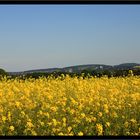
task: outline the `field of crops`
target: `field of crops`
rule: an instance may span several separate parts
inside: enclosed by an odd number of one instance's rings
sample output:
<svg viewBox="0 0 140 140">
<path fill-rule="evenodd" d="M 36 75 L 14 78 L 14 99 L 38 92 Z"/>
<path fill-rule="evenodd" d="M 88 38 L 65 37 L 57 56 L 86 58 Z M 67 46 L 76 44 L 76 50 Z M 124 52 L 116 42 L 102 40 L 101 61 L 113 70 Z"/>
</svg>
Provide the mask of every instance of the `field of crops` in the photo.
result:
<svg viewBox="0 0 140 140">
<path fill-rule="evenodd" d="M 61 76 L 62 77 L 55 78 L 51 77 L 47 78 L 32 79 L 32 78 L 24 80 L 18 79 L 11 79 L 7 80 L 5 77 L 0 83 L 0 135 L 62 135 L 71 135 L 69 136 L 78 135 L 122 135 L 140 135 L 140 77 L 134 76 L 127 77 L 121 78 L 115 78 L 113 77 L 108 79 L 107 77 L 97 78 L 72 78 L 68 76 L 65 77 Z"/>
</svg>

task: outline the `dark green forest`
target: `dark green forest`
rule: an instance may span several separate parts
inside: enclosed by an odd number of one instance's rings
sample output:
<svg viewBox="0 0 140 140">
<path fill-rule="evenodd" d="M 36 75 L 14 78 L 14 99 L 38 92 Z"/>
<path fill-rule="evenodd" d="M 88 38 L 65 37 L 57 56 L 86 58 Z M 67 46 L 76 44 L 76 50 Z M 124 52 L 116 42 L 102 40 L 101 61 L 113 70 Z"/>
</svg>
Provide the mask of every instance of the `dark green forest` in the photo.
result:
<svg viewBox="0 0 140 140">
<path fill-rule="evenodd" d="M 8 76 L 10 78 L 15 78 L 17 77 L 21 79 L 31 78 L 35 78 L 35 79 L 43 76 L 44 77 L 51 77 L 49 76 L 56 78 L 63 75 L 65 76 L 68 75 L 71 77 L 76 77 L 74 76 L 80 77 L 82 76 L 84 78 L 97 77 L 99 78 L 103 76 L 107 76 L 108 78 L 115 77 L 123 77 L 133 75 L 133 76 L 140 75 L 140 69 L 130 70 L 84 70 L 80 72 L 75 73 L 74 71 L 74 73 L 66 72 L 54 72 L 50 73 L 44 72 L 35 72 L 23 74 L 13 74 L 15 75 L 10 74 L 4 70 L 2 69 L 0 69 L 0 75 L 1 77 Z"/>
</svg>

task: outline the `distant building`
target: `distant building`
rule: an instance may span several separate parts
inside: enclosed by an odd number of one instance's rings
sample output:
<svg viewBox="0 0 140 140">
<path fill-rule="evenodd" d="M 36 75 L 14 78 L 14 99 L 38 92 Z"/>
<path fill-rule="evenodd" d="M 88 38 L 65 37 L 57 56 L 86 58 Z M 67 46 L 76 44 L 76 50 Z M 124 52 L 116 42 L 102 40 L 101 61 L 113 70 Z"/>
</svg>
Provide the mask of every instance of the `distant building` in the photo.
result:
<svg viewBox="0 0 140 140">
<path fill-rule="evenodd" d="M 100 69 L 103 69 L 103 66 L 99 66 Z"/>
</svg>

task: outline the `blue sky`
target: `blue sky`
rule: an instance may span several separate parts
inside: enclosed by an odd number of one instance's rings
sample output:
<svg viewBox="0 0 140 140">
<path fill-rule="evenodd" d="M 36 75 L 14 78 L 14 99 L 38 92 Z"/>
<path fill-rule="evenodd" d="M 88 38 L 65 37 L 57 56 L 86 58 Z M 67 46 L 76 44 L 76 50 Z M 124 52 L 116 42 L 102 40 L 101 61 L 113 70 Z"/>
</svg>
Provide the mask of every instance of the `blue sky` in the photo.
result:
<svg viewBox="0 0 140 140">
<path fill-rule="evenodd" d="M 0 5 L 0 67 L 8 71 L 21 71 L 33 69 L 47 68 L 58 67 L 63 67 L 75 65 L 86 64 L 106 64 L 113 65 L 122 63 L 133 62 L 140 63 L 140 5 Z"/>
</svg>

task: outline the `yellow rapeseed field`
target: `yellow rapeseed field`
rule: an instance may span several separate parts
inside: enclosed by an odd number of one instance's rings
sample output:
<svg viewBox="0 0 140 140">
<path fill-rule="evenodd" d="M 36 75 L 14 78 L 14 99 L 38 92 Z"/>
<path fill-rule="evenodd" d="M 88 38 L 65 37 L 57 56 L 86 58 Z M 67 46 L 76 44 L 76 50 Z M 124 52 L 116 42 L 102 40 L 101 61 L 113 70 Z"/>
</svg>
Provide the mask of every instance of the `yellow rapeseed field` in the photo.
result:
<svg viewBox="0 0 140 140">
<path fill-rule="evenodd" d="M 78 78 L 76 77 L 72 78 L 68 76 L 63 76 L 56 78 L 51 77 L 47 78 L 41 77 L 43 78 L 36 79 L 30 78 L 25 80 L 17 79 L 11 79 L 3 78 L 0 82 L 0 135 L 43 135 L 47 136 L 60 135 L 60 136 L 67 135 L 71 136 L 76 135 L 82 136 L 85 135 L 140 135 L 140 77 L 136 76 L 133 76 L 121 78 L 117 78 L 113 77 L 108 79 L 107 77 L 97 78 L 87 78 L 83 79 L 82 77 Z"/>
</svg>

